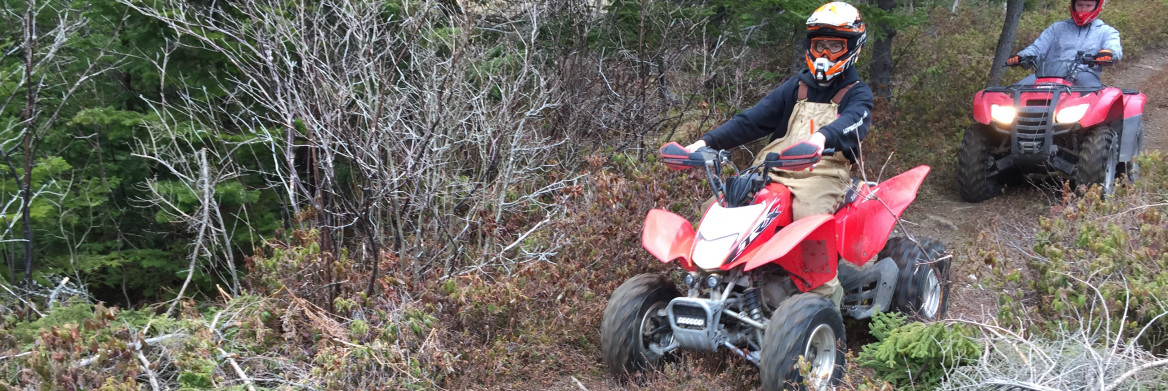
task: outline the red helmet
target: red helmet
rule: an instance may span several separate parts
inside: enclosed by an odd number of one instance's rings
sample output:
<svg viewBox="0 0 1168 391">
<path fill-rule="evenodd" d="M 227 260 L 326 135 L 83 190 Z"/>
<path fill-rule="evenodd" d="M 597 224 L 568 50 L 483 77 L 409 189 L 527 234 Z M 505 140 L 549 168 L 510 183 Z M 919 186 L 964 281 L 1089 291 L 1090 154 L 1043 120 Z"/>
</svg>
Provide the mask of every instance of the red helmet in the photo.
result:
<svg viewBox="0 0 1168 391">
<path fill-rule="evenodd" d="M 1096 0 L 1096 6 L 1093 10 L 1085 12 L 1077 12 L 1075 6 L 1076 1 L 1082 1 L 1080 0 L 1071 0 L 1070 5 L 1070 11 L 1072 19 L 1078 26 L 1085 26 L 1093 22 L 1097 18 L 1104 6 L 1105 0 Z"/>
</svg>

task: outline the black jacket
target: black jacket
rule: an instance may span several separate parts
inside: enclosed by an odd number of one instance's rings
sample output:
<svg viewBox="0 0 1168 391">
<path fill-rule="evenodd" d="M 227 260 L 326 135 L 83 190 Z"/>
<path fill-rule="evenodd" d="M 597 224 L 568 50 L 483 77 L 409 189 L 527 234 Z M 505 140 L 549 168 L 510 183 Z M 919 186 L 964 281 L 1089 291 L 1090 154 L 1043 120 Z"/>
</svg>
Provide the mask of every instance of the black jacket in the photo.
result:
<svg viewBox="0 0 1168 391">
<path fill-rule="evenodd" d="M 798 96 L 798 81 L 802 80 L 808 87 L 807 101 L 819 103 L 828 103 L 842 87 L 856 82 L 840 101 L 838 119 L 818 129 L 826 136 L 825 148 L 832 148 L 843 153 L 851 161 L 855 163 L 857 148 L 868 132 L 871 120 L 871 112 L 873 105 L 873 95 L 869 86 L 860 79 L 854 67 L 850 68 L 825 87 L 820 87 L 814 80 L 810 72 L 806 68 L 795 78 L 789 79 L 767 95 L 757 104 L 737 114 L 733 118 L 705 134 L 702 138 L 711 148 L 720 149 L 733 148 L 769 135 L 771 141 L 786 135 L 788 123 Z"/>
</svg>

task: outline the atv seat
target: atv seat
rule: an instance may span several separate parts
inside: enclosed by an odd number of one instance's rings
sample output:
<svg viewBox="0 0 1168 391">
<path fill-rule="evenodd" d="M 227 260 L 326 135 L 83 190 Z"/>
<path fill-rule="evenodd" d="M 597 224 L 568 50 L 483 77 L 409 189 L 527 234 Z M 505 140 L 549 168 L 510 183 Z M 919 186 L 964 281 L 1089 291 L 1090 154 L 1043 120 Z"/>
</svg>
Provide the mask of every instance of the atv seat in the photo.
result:
<svg viewBox="0 0 1168 391">
<path fill-rule="evenodd" d="M 1136 95 L 1140 93 L 1140 91 L 1139 90 L 1131 89 L 1121 89 L 1122 93 L 1125 95 Z"/>
</svg>

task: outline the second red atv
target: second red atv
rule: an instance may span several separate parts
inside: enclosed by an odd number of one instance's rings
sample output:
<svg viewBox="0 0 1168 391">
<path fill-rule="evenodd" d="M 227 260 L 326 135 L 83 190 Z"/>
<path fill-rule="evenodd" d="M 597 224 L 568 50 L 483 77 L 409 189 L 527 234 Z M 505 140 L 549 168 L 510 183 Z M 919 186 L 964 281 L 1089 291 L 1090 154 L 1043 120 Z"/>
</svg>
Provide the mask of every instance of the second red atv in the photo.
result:
<svg viewBox="0 0 1168 391">
<path fill-rule="evenodd" d="M 769 153 L 763 163 L 740 172 L 730 162 L 728 152 L 703 148 L 691 154 L 675 142 L 661 147 L 660 154 L 672 169 L 704 167 L 717 199 L 705 213 L 696 229 L 686 218 L 660 208 L 649 211 L 642 231 L 642 246 L 661 262 L 673 263 L 685 270 L 682 290 L 664 274 L 650 273 L 634 276 L 617 288 L 607 303 L 601 329 L 601 346 L 606 365 L 618 376 L 651 368 L 679 349 L 710 351 L 730 350 L 760 368 L 762 389 L 829 389 L 841 379 L 845 350 L 843 316 L 866 318 L 878 311 L 900 311 L 924 320 L 941 319 L 947 307 L 949 287 L 949 260 L 940 241 L 889 236 L 902 213 L 913 200 L 930 167 L 920 166 L 878 184 L 857 181 L 839 212 L 792 219 L 790 190 L 770 180 L 771 169 L 801 170 L 814 164 L 821 158 L 817 147 L 803 142 L 780 153 Z M 837 275 L 845 293 L 839 308 L 826 296 L 811 292 Z M 800 359 L 807 363 L 806 372 L 800 373 Z"/>
<path fill-rule="evenodd" d="M 1109 87 L 1074 87 L 1073 79 L 1087 66 L 1099 65 L 1091 55 L 1081 55 L 1074 61 L 1048 61 L 1036 68 L 1032 57 L 1018 64 L 1036 69 L 1036 83 L 988 88 L 975 94 L 973 115 L 975 122 L 964 134 L 958 157 L 957 170 L 958 191 L 963 199 L 969 202 L 979 202 L 997 195 L 1005 182 L 1019 181 L 1021 177 L 1030 173 L 1053 173 L 1067 175 L 1076 186 L 1101 185 L 1104 194 L 1111 194 L 1116 179 L 1125 175 L 1129 181 L 1135 181 L 1139 170 L 1135 159 L 1143 150 L 1143 126 L 1142 115 L 1146 96 L 1138 91 Z"/>
</svg>

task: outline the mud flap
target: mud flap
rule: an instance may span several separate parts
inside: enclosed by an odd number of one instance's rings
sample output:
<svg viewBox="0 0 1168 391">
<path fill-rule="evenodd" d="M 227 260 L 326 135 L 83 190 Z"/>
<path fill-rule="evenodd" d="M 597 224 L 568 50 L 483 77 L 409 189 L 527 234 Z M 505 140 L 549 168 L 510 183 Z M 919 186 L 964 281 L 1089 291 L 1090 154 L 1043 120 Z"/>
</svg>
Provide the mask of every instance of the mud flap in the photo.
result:
<svg viewBox="0 0 1168 391">
<path fill-rule="evenodd" d="M 1142 135 L 1143 127 L 1142 114 L 1123 119 L 1122 128 L 1120 132 L 1121 138 L 1119 162 L 1129 162 L 1142 151 Z"/>
<path fill-rule="evenodd" d="M 841 262 L 839 269 L 839 278 L 845 293 L 840 312 L 855 319 L 867 319 L 877 312 L 886 312 L 890 307 L 892 297 L 895 291 L 897 277 L 899 270 L 894 260 L 886 257 L 873 264 L 869 264 L 864 267 L 857 267 L 848 262 Z"/>
</svg>

